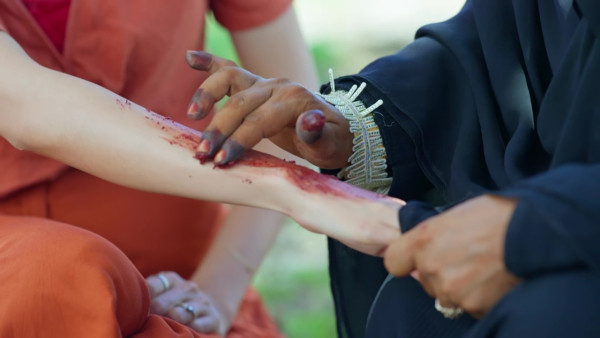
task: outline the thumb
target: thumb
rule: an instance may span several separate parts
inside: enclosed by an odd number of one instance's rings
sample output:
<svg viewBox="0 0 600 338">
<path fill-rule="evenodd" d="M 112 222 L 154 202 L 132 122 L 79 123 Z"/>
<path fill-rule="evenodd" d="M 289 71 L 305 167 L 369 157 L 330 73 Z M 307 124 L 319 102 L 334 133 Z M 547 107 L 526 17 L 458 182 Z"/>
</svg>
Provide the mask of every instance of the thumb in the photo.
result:
<svg viewBox="0 0 600 338">
<path fill-rule="evenodd" d="M 303 112 L 296 120 L 295 131 L 296 134 L 295 145 L 301 156 L 313 164 L 321 168 L 330 169 L 341 168 L 347 165 L 347 161 L 353 151 L 353 135 L 350 133 L 348 121 L 341 117 L 328 120 L 322 110 L 316 109 Z"/>
<path fill-rule="evenodd" d="M 384 257 L 384 264 L 389 273 L 396 276 L 405 276 L 413 272 L 416 268 L 415 262 L 416 246 L 414 243 L 414 235 L 409 231 L 391 243 L 386 250 Z"/>
<path fill-rule="evenodd" d="M 302 141 L 307 144 L 311 144 L 318 140 L 322 135 L 325 124 L 325 116 L 322 111 L 315 109 L 303 112 L 297 119 L 296 124 L 296 131 L 298 138 Z"/>
</svg>

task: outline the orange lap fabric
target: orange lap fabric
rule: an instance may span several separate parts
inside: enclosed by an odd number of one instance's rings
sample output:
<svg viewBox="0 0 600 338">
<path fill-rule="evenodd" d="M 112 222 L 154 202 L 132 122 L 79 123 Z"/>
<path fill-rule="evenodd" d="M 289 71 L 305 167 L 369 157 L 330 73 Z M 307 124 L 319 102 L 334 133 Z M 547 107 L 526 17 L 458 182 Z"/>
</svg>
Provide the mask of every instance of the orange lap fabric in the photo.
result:
<svg viewBox="0 0 600 338">
<path fill-rule="evenodd" d="M 57 181 L 33 187 L 0 201 L 0 213 L 15 215 L 34 215 L 73 225 L 93 231 L 117 245 L 145 277 L 163 270 L 176 271 L 185 278 L 189 278 L 201 261 L 217 233 L 224 214 L 218 204 L 191 200 L 177 197 L 142 192 L 118 186 L 76 170 L 70 170 Z M 227 337 L 261 338 L 282 337 L 257 293 L 250 288 L 246 293 Z M 182 329 L 161 317 L 148 319 L 148 330 L 137 333 L 140 337 L 151 337 L 159 331 L 158 337 L 177 337 Z M 43 279 L 43 275 L 53 271 L 43 271 L 36 278 Z M 105 320 L 100 316 L 96 318 L 99 322 Z M 88 292 L 95 294 L 93 286 Z M 71 245 L 67 240 L 64 245 Z M 55 292 L 62 293 L 60 288 Z M 74 261 L 73 269 L 77 269 Z"/>
<path fill-rule="evenodd" d="M 20 217 L 0 215 L 0 284 L 0 337 L 23 337 L 102 338 L 121 337 L 140 334 L 144 337 L 202 337 L 191 329 L 160 317 L 148 320 L 149 297 L 145 281 L 129 260 L 113 245 L 101 237 L 82 229 L 36 217 Z M 165 336 L 166 328 L 170 328 L 171 333 Z"/>
<path fill-rule="evenodd" d="M 132 261 L 142 274 L 146 276 L 167 270 L 176 272 L 188 279 L 199 265 L 221 227 L 225 215 L 223 206 L 219 204 L 139 191 L 119 186 L 79 171 L 71 169 L 55 181 L 45 185 L 46 192 L 44 198 L 46 209 L 46 217 L 68 224 L 75 225 L 91 231 L 109 240 L 122 250 Z"/>
<path fill-rule="evenodd" d="M 222 208 L 217 204 L 170 196 L 142 192 L 118 186 L 76 170 L 70 170 L 58 180 L 46 186 L 43 199 L 48 217 L 93 231 L 114 243 L 131 259 L 142 275 L 147 276 L 166 270 L 178 272 L 183 278 L 189 278 L 201 262 L 218 232 L 224 216 Z M 282 337 L 278 329 L 263 304 L 258 294 L 250 288 L 246 293 L 227 337 L 261 338 Z M 167 329 L 162 321 L 158 321 L 162 328 Z M 29 204 L 24 201 L 21 206 Z"/>
</svg>

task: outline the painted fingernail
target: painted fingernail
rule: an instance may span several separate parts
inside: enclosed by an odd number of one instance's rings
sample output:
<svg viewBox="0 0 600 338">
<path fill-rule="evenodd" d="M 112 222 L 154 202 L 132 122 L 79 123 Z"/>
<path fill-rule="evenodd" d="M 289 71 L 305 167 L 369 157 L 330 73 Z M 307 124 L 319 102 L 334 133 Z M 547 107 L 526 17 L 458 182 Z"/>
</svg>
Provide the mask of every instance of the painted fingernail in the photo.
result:
<svg viewBox="0 0 600 338">
<path fill-rule="evenodd" d="M 191 102 L 187 112 L 188 117 L 191 119 L 196 119 L 196 116 L 200 115 L 199 110 L 200 109 L 198 105 L 193 98 Z"/>
<path fill-rule="evenodd" d="M 211 159 L 220 148 L 225 139 L 224 135 L 220 131 L 216 130 L 212 130 L 210 131 L 205 131 L 203 134 L 194 157 L 202 164 Z"/>
<path fill-rule="evenodd" d="M 224 167 L 228 167 L 234 164 L 237 159 L 242 155 L 245 149 L 241 145 L 235 141 L 227 140 L 223 145 L 221 149 L 217 154 L 214 159 L 215 165 L 222 168 Z"/>
<path fill-rule="evenodd" d="M 193 68 L 199 70 L 203 70 L 205 71 L 209 69 L 213 59 L 212 55 L 206 52 L 200 51 L 196 51 L 188 50 L 186 53 L 186 60 L 189 65 Z"/>
<path fill-rule="evenodd" d="M 204 153 L 208 153 L 210 149 L 210 144 L 208 140 L 204 139 L 205 140 L 202 140 L 198 146 L 197 151 L 197 152 Z"/>
<path fill-rule="evenodd" d="M 213 96 L 206 92 L 201 88 L 199 88 L 194 95 L 191 101 L 187 114 L 189 118 L 197 120 L 206 117 L 211 111 L 213 107 L 216 100 Z"/>
<path fill-rule="evenodd" d="M 225 152 L 224 150 L 221 150 L 215 155 L 214 159 L 215 163 L 218 163 L 222 162 L 225 157 Z"/>
<path fill-rule="evenodd" d="M 325 117 L 323 113 L 319 110 L 310 110 L 301 114 L 298 118 L 296 122 L 296 129 L 298 137 L 304 142 L 308 144 L 313 143 L 321 137 L 325 123 Z"/>
</svg>

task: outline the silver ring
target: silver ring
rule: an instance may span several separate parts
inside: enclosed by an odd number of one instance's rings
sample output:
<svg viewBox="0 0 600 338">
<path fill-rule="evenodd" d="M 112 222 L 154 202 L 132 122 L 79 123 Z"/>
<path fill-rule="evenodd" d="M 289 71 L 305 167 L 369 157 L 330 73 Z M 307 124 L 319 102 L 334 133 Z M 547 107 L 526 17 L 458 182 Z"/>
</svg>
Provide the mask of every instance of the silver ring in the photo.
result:
<svg viewBox="0 0 600 338">
<path fill-rule="evenodd" d="M 169 281 L 164 274 L 160 273 L 157 276 L 157 277 L 161 282 L 164 288 L 163 292 L 164 292 L 170 289 L 171 285 Z"/>
<path fill-rule="evenodd" d="M 184 310 L 192 315 L 194 319 L 197 318 L 198 314 L 197 315 L 196 310 L 194 306 L 187 303 L 182 303 L 178 305 L 181 306 Z"/>
<path fill-rule="evenodd" d="M 441 305 L 439 299 L 435 299 L 435 309 L 439 312 L 446 318 L 450 319 L 454 319 L 458 317 L 464 313 L 464 309 L 457 307 L 445 307 Z"/>
</svg>

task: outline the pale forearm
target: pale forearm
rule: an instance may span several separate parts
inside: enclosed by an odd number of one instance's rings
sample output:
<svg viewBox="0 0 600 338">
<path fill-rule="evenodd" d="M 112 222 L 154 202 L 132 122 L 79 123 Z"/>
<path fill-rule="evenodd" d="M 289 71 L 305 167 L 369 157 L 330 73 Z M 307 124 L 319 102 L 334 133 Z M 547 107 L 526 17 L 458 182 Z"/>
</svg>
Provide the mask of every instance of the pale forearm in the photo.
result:
<svg viewBox="0 0 600 338">
<path fill-rule="evenodd" d="M 192 198 L 239 204 L 276 210 L 293 217 L 307 229 L 337 238 L 369 253 L 379 253 L 391 240 L 399 235 L 396 213 L 402 202 L 358 189 L 306 169 L 257 152 L 247 152 L 234 167 L 226 169 L 214 168 L 212 162 L 202 165 L 193 157 L 198 143 L 199 133 L 165 119 L 98 86 L 74 77 L 42 68 L 26 58 L 24 54 L 6 34 L 0 33 L 0 134 L 19 147 L 50 157 L 104 179 L 132 188 Z"/>
<path fill-rule="evenodd" d="M 285 13 L 275 20 L 257 28 L 243 31 L 232 32 L 232 38 L 243 67 L 258 75 L 268 78 L 283 77 L 300 83 L 309 89 L 316 90 L 319 84 L 315 71 L 314 63 L 301 33 L 293 7 L 290 7 Z"/>
<path fill-rule="evenodd" d="M 203 262 L 192 278 L 200 287 L 204 291 L 213 298 L 222 313 L 229 323 L 236 314 L 244 294 L 260 264 L 275 240 L 285 218 L 282 214 L 270 211 L 238 206 L 234 206 L 226 222 Z"/>
<path fill-rule="evenodd" d="M 278 209 L 272 201 L 274 179 L 268 175 L 277 175 L 278 168 L 265 168 L 237 167 L 225 170 L 213 169 L 212 163 L 203 165 L 193 158 L 198 133 L 153 114 L 145 109 L 89 82 L 43 68 L 27 59 L 21 51 L 11 49 L 16 47 L 4 33 L 0 51 L 3 61 L 0 67 L 0 94 L 3 99 L 0 133 L 18 147 L 50 157 L 110 181 L 134 188 L 194 198 L 229 202 Z"/>
</svg>

